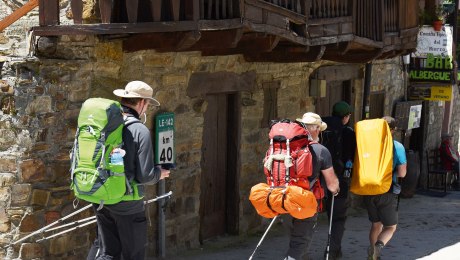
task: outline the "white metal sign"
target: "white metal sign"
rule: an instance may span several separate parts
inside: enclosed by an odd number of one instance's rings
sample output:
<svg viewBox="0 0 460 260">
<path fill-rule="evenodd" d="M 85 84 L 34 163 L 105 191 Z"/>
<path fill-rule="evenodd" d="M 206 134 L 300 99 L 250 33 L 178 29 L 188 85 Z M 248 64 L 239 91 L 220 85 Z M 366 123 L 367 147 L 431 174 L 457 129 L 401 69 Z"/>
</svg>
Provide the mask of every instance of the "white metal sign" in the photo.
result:
<svg viewBox="0 0 460 260">
<path fill-rule="evenodd" d="M 426 58 L 430 54 L 434 56 L 448 57 L 452 57 L 452 46 L 453 42 L 452 31 L 452 26 L 443 26 L 443 29 L 440 31 L 435 31 L 432 26 L 426 26 L 421 27 L 419 31 L 416 51 L 412 55 L 413 57 L 422 58 Z"/>
</svg>

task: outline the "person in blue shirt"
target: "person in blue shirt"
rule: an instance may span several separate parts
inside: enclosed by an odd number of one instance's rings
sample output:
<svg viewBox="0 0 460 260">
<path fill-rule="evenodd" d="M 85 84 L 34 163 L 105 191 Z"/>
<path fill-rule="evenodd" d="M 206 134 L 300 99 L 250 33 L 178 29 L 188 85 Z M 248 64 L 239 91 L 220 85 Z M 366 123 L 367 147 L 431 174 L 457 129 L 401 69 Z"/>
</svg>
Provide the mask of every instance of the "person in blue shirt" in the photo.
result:
<svg viewBox="0 0 460 260">
<path fill-rule="evenodd" d="M 364 200 L 368 213 L 369 219 L 372 223 L 371 229 L 369 234 L 370 246 L 368 252 L 368 259 L 376 260 L 380 258 L 381 252 L 385 245 L 389 242 L 396 230 L 398 220 L 397 201 L 397 197 L 401 190 L 400 186 L 397 182 L 397 179 L 405 177 L 406 173 L 407 160 L 406 159 L 405 148 L 400 142 L 393 140 L 393 181 L 390 190 L 384 194 L 364 196 Z M 388 116 L 382 117 L 388 124 L 392 135 L 396 129 L 396 123 L 394 118 Z"/>
</svg>

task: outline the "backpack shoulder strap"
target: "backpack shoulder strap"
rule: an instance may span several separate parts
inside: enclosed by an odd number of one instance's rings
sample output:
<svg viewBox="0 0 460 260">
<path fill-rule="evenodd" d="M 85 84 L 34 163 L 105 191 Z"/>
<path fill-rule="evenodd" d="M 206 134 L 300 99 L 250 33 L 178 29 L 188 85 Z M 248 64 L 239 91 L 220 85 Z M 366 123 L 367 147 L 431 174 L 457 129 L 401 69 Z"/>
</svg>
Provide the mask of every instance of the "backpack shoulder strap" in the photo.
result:
<svg viewBox="0 0 460 260">
<path fill-rule="evenodd" d="M 319 163 L 318 156 L 314 151 L 313 147 L 311 146 L 314 144 L 320 144 L 316 141 L 310 141 L 307 147 L 309 150 L 311 154 L 312 158 L 312 172 L 313 170 L 312 176 L 311 176 L 308 178 L 311 184 L 311 187 L 313 188 L 314 185 L 312 185 L 313 184 L 318 181 L 322 182 L 323 177 L 321 173 L 321 169 L 319 172 L 315 172 L 315 166 L 318 167 L 319 167 L 317 164 Z"/>
<path fill-rule="evenodd" d="M 124 123 L 125 127 L 126 127 L 132 124 L 137 123 L 141 123 L 141 121 L 133 116 L 128 116 L 124 115 L 123 118 L 124 119 Z"/>
</svg>

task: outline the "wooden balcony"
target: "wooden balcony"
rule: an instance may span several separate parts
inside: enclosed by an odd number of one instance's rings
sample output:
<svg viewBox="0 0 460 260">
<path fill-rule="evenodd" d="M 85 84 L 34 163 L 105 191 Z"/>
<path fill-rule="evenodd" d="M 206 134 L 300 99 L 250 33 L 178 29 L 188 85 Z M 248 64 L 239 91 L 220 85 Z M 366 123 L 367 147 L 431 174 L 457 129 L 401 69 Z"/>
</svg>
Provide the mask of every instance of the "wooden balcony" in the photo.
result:
<svg viewBox="0 0 460 260">
<path fill-rule="evenodd" d="M 124 51 L 128 52 L 144 49 L 154 49 L 159 52 L 194 51 L 201 51 L 203 55 L 219 55 L 242 54 L 250 61 L 294 62 L 313 61 L 323 59 L 353 63 L 393 57 L 411 52 L 416 46 L 416 39 L 418 31 L 417 0 L 113 0 L 99 0 L 99 22 L 91 23 L 82 20 L 82 0 L 71 0 L 74 25 L 60 25 L 59 0 L 40 0 L 39 5 L 40 26 L 32 28 L 35 35 L 48 36 L 78 34 L 94 34 L 109 38 L 123 38 Z"/>
</svg>

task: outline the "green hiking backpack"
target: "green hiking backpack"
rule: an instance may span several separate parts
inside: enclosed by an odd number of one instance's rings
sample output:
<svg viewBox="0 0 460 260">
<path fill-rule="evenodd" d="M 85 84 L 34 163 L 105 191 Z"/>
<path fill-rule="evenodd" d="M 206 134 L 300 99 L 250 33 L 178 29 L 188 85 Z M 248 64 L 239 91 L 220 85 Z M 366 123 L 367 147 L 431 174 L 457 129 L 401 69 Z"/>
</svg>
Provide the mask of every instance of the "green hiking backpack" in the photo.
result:
<svg viewBox="0 0 460 260">
<path fill-rule="evenodd" d="M 78 125 L 73 148 L 71 154 L 71 188 L 77 198 L 90 202 L 102 205 L 106 205 L 115 204 L 121 201 L 138 200 L 143 198 L 138 195 L 137 184 L 133 181 L 129 181 L 124 172 L 123 159 L 120 154 L 118 164 L 111 160 L 111 156 L 115 151 L 120 151 L 123 144 L 122 137 L 123 128 L 128 125 L 140 121 L 136 120 L 129 120 L 129 122 L 125 122 L 120 103 L 112 100 L 100 98 L 90 98 L 84 102 L 81 108 L 78 119 Z"/>
</svg>

